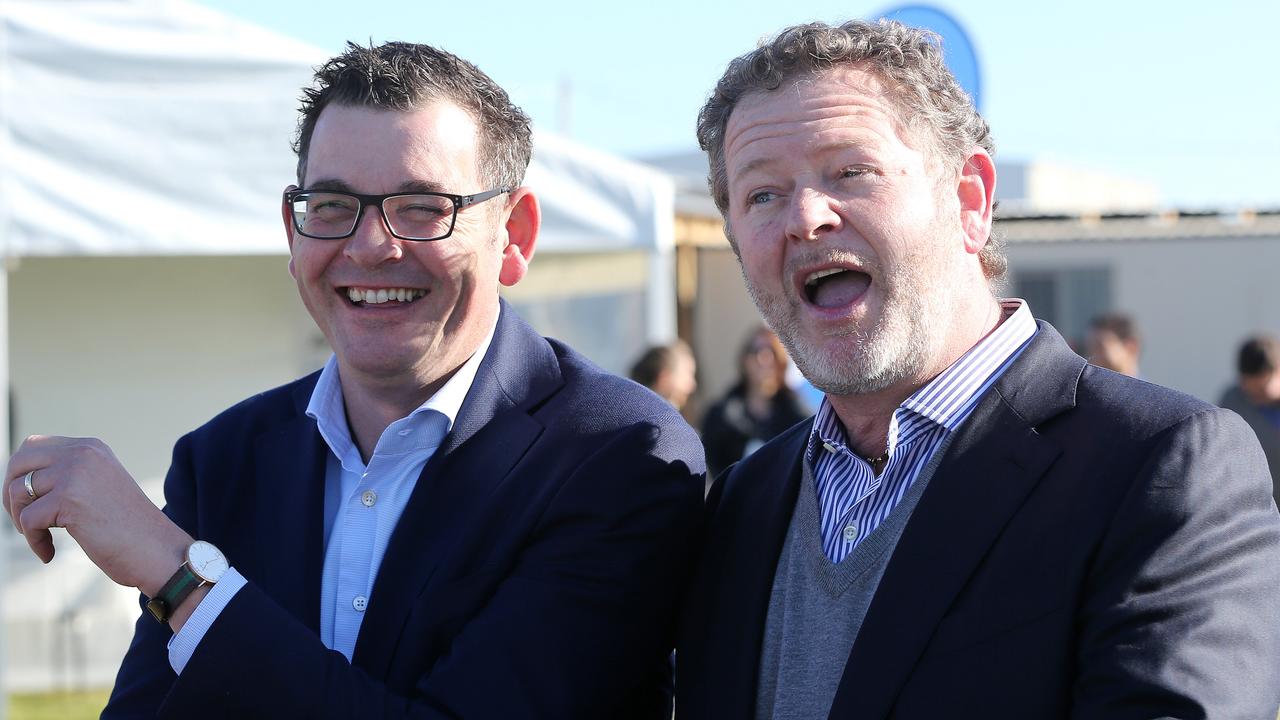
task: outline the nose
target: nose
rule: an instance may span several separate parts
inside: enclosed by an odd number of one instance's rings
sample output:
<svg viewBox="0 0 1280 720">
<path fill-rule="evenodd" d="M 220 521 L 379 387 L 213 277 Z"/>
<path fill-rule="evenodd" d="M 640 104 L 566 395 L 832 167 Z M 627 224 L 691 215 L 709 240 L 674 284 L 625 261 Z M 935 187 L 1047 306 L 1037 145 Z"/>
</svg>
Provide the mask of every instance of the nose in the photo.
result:
<svg viewBox="0 0 1280 720">
<path fill-rule="evenodd" d="M 789 238 L 800 241 L 815 240 L 824 234 L 838 229 L 841 223 L 841 217 L 836 211 L 833 200 L 829 195 L 811 187 L 798 187 L 792 194 L 788 210 L 786 231 Z"/>
<path fill-rule="evenodd" d="M 397 262 L 404 256 L 403 241 L 391 234 L 381 210 L 377 205 L 371 205 L 364 208 L 355 229 L 345 242 L 344 254 L 359 266 L 373 268 L 388 262 Z"/>
</svg>

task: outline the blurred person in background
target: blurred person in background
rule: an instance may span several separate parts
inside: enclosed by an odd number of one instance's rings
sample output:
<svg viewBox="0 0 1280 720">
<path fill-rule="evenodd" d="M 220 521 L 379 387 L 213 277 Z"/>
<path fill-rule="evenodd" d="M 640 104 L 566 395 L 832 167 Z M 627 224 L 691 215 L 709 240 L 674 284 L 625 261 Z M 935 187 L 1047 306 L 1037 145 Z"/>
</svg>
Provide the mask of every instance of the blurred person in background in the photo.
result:
<svg viewBox="0 0 1280 720">
<path fill-rule="evenodd" d="M 704 457 L 695 433 L 668 404 L 530 328 L 498 295 L 525 277 L 539 231 L 539 203 L 523 180 L 531 152 L 530 120 L 491 79 L 466 60 L 425 45 L 391 43 L 369 48 L 354 45 L 316 70 L 315 86 L 304 91 L 298 138 L 298 185 L 285 189 L 280 208 L 299 296 L 335 352 L 321 371 L 244 401 L 178 440 L 165 484 L 166 508 L 155 508 L 103 442 L 33 435 L 12 456 L 5 479 L 4 507 L 42 561 L 53 559 L 52 527 L 64 527 L 112 581 L 139 589 L 147 602 L 103 717 L 250 718 L 668 718 L 675 615 L 701 520 Z"/>
<path fill-rule="evenodd" d="M 697 388 L 696 363 L 692 350 L 686 342 L 678 339 L 670 343 L 650 347 L 640 356 L 630 369 L 629 378 L 648 388 L 670 403 L 678 410 L 683 411 Z"/>
<path fill-rule="evenodd" d="M 1258 437 L 1269 463 L 1273 482 L 1273 495 L 1280 504 L 1280 341 L 1270 336 L 1258 335 L 1246 339 L 1239 348 L 1237 359 L 1238 382 L 1226 390 L 1219 403 L 1222 407 L 1236 412 L 1248 423 Z"/>
<path fill-rule="evenodd" d="M 786 383 L 788 357 L 776 335 L 762 324 L 748 335 L 738 354 L 738 380 L 707 412 L 702 425 L 702 440 L 706 450 L 709 480 L 734 463 L 749 455 L 765 443 L 809 416 L 796 392 Z"/>
<path fill-rule="evenodd" d="M 1134 377 L 1139 377 L 1139 361 L 1141 349 L 1141 343 L 1134 320 L 1129 315 L 1122 313 L 1107 313 L 1096 317 L 1091 320 L 1089 332 L 1086 339 L 1086 358 L 1094 365 Z"/>
</svg>

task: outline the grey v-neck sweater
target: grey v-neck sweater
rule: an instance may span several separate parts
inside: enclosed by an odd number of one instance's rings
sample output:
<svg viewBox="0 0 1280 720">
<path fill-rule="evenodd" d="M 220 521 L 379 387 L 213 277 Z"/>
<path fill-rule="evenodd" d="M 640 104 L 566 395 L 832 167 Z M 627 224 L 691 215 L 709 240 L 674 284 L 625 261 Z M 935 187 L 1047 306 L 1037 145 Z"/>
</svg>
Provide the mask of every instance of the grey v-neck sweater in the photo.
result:
<svg viewBox="0 0 1280 720">
<path fill-rule="evenodd" d="M 872 598 L 909 517 L 951 441 L 947 437 L 890 515 L 839 564 L 832 564 L 823 552 L 816 486 L 809 461 L 802 462 L 801 487 L 775 573 L 762 645 L 755 717 L 759 720 L 811 720 L 827 717 L 848 658 Z"/>
</svg>

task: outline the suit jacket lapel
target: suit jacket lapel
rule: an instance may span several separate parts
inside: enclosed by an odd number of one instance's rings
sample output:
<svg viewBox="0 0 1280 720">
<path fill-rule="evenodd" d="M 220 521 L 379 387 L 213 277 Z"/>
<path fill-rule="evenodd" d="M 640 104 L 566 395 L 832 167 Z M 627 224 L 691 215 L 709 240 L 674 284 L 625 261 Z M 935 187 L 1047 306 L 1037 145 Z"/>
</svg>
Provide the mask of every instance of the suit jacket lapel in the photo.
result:
<svg viewBox="0 0 1280 720">
<path fill-rule="evenodd" d="M 319 373 L 294 388 L 296 416 L 273 433 L 261 435 L 254 442 L 256 476 L 254 484 L 256 515 L 255 539 L 271 550 L 264 553 L 263 576 L 254 579 L 270 596 L 314 631 L 319 632 L 320 590 L 323 561 L 323 525 L 325 473 L 328 450 L 317 429 L 315 421 L 305 415 L 305 409 Z"/>
<path fill-rule="evenodd" d="M 412 605 L 439 567 L 451 557 L 450 548 L 479 508 L 487 504 L 519 459 L 544 429 L 528 412 L 562 385 L 558 364 L 548 343 L 509 310 L 504 302 L 493 341 L 449 434 L 424 468 L 387 546 L 358 638 L 353 659 L 374 677 L 385 677 Z"/>
<path fill-rule="evenodd" d="M 935 627 L 1018 507 L 1061 453 L 1060 448 L 1037 434 L 1034 426 L 1074 406 L 1076 383 L 1086 363 L 1072 352 L 1054 329 L 1042 323 L 1038 334 L 960 428 L 915 509 L 880 582 L 847 663 L 829 717 L 879 718 L 887 716 L 899 691 L 932 636 Z"/>
</svg>

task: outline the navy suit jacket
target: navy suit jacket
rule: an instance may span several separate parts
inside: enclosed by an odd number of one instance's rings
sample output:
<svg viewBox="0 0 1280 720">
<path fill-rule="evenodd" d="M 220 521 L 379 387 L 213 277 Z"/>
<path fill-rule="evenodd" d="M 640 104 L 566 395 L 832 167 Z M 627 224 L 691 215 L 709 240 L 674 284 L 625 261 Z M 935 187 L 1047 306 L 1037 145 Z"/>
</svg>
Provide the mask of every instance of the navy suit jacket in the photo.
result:
<svg viewBox="0 0 1280 720">
<path fill-rule="evenodd" d="M 1167 389 L 1087 365 L 1043 322 L 1037 336 L 960 427 L 910 518 L 873 598 L 838 685 L 830 718 L 1010 718 L 1275 718 L 1280 698 L 1280 524 L 1259 445 L 1239 417 Z M 795 427 L 721 476 L 708 499 L 711 519 L 702 567 L 684 611 L 678 646 L 676 707 L 680 720 L 748 720 L 754 717 L 761 646 L 774 574 L 799 488 L 801 458 L 812 422 Z"/>
<path fill-rule="evenodd" d="M 318 633 L 323 544 L 323 492 L 328 449 L 305 410 L 318 374 L 251 398 L 178 441 L 166 483 L 167 514 L 194 537 L 215 543 L 249 581 L 213 623 L 179 678 L 170 669 L 165 645 L 172 633 L 143 612 L 104 717 L 244 718 L 534 718 L 659 718 L 669 706 L 670 662 L 679 594 L 685 586 L 701 519 L 704 465 L 698 439 L 673 408 L 637 384 L 605 373 L 568 348 L 537 335 L 504 304 L 493 341 L 450 433 L 424 468 L 392 537 L 377 575 L 351 662 L 321 644 Z"/>
</svg>

